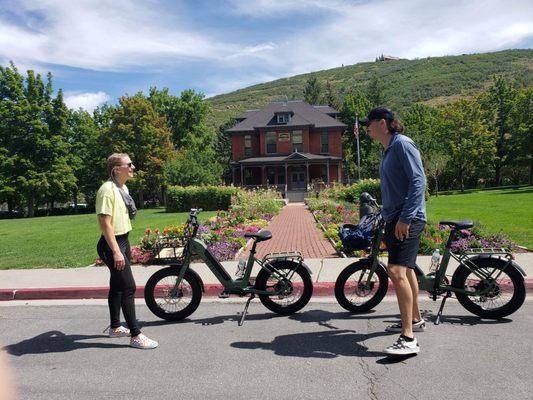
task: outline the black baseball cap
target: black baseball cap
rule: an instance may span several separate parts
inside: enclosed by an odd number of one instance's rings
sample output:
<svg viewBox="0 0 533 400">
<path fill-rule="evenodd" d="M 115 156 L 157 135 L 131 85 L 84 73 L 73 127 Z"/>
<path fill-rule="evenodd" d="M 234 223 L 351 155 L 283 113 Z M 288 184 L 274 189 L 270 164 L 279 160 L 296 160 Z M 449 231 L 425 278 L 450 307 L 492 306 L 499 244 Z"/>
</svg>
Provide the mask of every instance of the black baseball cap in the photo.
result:
<svg viewBox="0 0 533 400">
<path fill-rule="evenodd" d="M 368 115 L 367 118 L 364 118 L 359 121 L 360 125 L 364 126 L 368 126 L 369 122 L 376 120 L 386 119 L 391 121 L 394 120 L 394 114 L 390 109 L 382 107 L 378 107 L 371 110 Z"/>
</svg>

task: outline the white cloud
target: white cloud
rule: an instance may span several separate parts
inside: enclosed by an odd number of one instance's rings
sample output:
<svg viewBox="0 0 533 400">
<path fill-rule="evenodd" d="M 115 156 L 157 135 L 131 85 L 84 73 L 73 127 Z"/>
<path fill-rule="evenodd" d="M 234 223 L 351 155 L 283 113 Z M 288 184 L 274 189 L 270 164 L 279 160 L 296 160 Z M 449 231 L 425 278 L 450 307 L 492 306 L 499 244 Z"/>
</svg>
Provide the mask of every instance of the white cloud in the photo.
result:
<svg viewBox="0 0 533 400">
<path fill-rule="evenodd" d="M 67 107 L 77 110 L 77 109 L 82 108 L 88 112 L 92 112 L 95 108 L 109 100 L 110 96 L 104 92 L 100 91 L 99 92 L 93 93 L 89 92 L 85 93 L 78 93 L 66 92 L 64 100 Z"/>
<path fill-rule="evenodd" d="M 221 41 L 198 32 L 180 28 L 180 15 L 167 15 L 163 9 L 151 7 L 151 3 L 132 0 L 67 2 L 60 0 L 23 1 L 16 6 L 24 9 L 18 11 L 23 17 L 28 13 L 41 14 L 43 18 L 37 29 L 23 28 L 5 20 L 0 22 L 0 57 L 28 62 L 29 61 L 100 70 L 121 70 L 149 66 L 171 61 L 193 59 L 217 59 L 240 47 Z"/>
</svg>

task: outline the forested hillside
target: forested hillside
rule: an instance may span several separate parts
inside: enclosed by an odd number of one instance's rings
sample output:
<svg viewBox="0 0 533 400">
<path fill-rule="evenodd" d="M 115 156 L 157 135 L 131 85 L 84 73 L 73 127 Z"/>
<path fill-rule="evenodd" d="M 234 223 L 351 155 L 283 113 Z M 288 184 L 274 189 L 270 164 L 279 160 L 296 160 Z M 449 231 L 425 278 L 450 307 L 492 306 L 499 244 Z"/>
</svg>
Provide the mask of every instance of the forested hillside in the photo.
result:
<svg viewBox="0 0 533 400">
<path fill-rule="evenodd" d="M 421 102 L 431 105 L 441 104 L 461 97 L 474 95 L 491 85 L 493 75 L 499 74 L 514 81 L 519 86 L 529 86 L 533 84 L 533 50 L 509 50 L 492 53 L 439 57 L 410 60 L 384 61 L 361 63 L 289 77 L 256 85 L 214 97 L 210 99 L 214 111 L 211 116 L 211 124 L 218 126 L 246 109 L 259 107 L 271 101 L 284 98 L 293 99 L 303 99 L 306 82 L 311 77 L 316 77 L 323 86 L 329 81 L 340 103 L 345 95 L 356 88 L 366 91 L 377 81 L 382 90 L 383 99 L 387 105 L 400 111 L 408 105 Z"/>
</svg>

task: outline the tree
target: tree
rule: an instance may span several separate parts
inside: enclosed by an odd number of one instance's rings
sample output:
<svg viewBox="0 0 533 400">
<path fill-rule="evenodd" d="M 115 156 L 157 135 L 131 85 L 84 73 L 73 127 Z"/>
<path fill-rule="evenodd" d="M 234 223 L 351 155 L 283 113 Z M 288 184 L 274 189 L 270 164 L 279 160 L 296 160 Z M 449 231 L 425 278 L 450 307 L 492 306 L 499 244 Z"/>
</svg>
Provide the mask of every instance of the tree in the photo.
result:
<svg viewBox="0 0 533 400">
<path fill-rule="evenodd" d="M 135 178 L 131 184 L 133 191 L 137 193 L 139 206 L 143 208 L 145 193 L 158 194 L 160 190 L 162 181 L 163 165 L 170 157 L 172 152 L 171 133 L 166 124 L 165 119 L 157 114 L 152 105 L 142 94 L 128 97 L 121 97 L 118 106 L 113 109 L 110 127 L 104 131 L 103 136 L 104 147 L 111 153 L 116 152 L 127 153 L 136 167 Z"/>
<path fill-rule="evenodd" d="M 148 98 L 151 103 L 158 114 L 166 118 L 166 122 L 172 134 L 172 140 L 176 149 L 186 146 L 190 135 L 198 131 L 198 128 L 205 125 L 207 117 L 211 110 L 210 104 L 204 100 L 204 95 L 191 90 L 186 90 L 181 93 L 179 97 L 171 95 L 168 88 L 159 90 L 155 87 L 151 87 Z"/>
<path fill-rule="evenodd" d="M 366 94 L 368 99 L 372 105 L 372 108 L 377 107 L 384 106 L 386 102 L 386 95 L 385 97 L 383 86 L 378 77 L 376 73 L 374 73 L 367 87 Z"/>
<path fill-rule="evenodd" d="M 315 76 L 310 76 L 306 82 L 306 85 L 304 89 L 304 101 L 309 104 L 314 105 L 318 104 L 321 94 L 321 86 L 318 80 Z"/>
<path fill-rule="evenodd" d="M 40 202 L 64 197 L 76 182 L 68 161 L 70 146 L 58 128 L 61 115 L 62 94 L 58 92 L 58 97 L 52 102 L 51 98 L 52 88 L 52 77 L 49 73 L 46 87 L 39 74 L 29 71 L 25 80 L 13 63 L 7 68 L 0 67 L 0 121 L 0 140 L 2 151 L 3 192 L 8 202 L 21 195 L 25 200 L 28 216 L 34 216 L 35 206 Z M 4 189 L 9 186 L 9 190 Z"/>
<path fill-rule="evenodd" d="M 215 146 L 215 151 L 217 158 L 218 162 L 222 169 L 222 178 L 227 184 L 232 183 L 233 180 L 231 167 L 230 164 L 232 156 L 232 150 L 231 135 L 226 132 L 227 130 L 235 125 L 237 120 L 234 118 L 232 118 L 225 123 L 219 126 L 217 130 L 217 134 Z"/>
<path fill-rule="evenodd" d="M 483 177 L 483 173 L 493 160 L 495 149 L 494 137 L 491 134 L 484 123 L 483 112 L 478 102 L 471 100 L 462 99 L 448 105 L 443 108 L 443 119 L 441 122 L 442 136 L 449 152 L 450 158 L 449 164 L 452 168 L 451 172 L 458 182 L 461 190 L 464 191 L 466 178 L 469 176 Z"/>
<path fill-rule="evenodd" d="M 356 142 L 354 136 L 354 128 L 356 116 L 360 119 L 368 114 L 372 106 L 365 93 L 359 90 L 355 90 L 345 96 L 342 104 L 340 108 L 340 120 L 349 126 L 343 135 L 344 163 L 345 163 L 344 170 L 352 176 L 357 176 L 357 155 Z M 371 139 L 366 135 L 362 133 L 364 129 L 360 128 L 360 149 L 361 169 L 360 174 L 362 178 L 377 177 L 377 167 L 379 164 L 379 147 L 372 143 Z"/>
<path fill-rule="evenodd" d="M 106 167 L 104 161 L 108 155 L 103 147 L 100 132 L 97 127 L 94 120 L 88 112 L 82 109 L 70 111 L 68 123 L 68 139 L 71 144 L 71 164 L 77 180 L 77 184 L 72 193 L 72 201 L 77 206 L 80 192 L 84 195 L 86 204 L 94 205 L 96 193 L 102 181 L 107 178 Z"/>
<path fill-rule="evenodd" d="M 533 185 L 533 88 L 529 87 L 520 90 L 515 98 L 511 112 L 510 119 L 511 128 L 513 135 L 515 145 L 510 156 L 511 157 L 514 172 L 527 171 L 527 175 L 524 180 L 520 179 L 516 181 L 521 183 L 525 181 L 529 183 L 529 185 Z"/>
<path fill-rule="evenodd" d="M 502 182 L 502 170 L 512 159 L 515 155 L 513 149 L 515 143 L 512 127 L 511 114 L 517 94 L 517 90 L 502 75 L 495 76 L 493 85 L 484 93 L 478 98 L 485 112 L 485 121 L 495 140 L 496 152 L 493 163 L 494 173 L 494 185 L 501 186 Z"/>
<path fill-rule="evenodd" d="M 334 89 L 329 80 L 327 80 L 326 83 L 325 87 L 324 102 L 329 106 L 336 110 L 338 110 L 340 106 L 339 102 L 337 98 L 337 95 Z"/>
</svg>

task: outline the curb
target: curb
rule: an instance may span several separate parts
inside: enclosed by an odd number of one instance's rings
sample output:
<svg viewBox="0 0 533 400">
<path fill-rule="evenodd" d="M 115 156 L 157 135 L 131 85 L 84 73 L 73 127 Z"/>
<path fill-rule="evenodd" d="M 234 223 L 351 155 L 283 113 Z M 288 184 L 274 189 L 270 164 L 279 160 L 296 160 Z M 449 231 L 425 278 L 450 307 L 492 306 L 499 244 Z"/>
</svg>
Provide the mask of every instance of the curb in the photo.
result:
<svg viewBox="0 0 533 400">
<path fill-rule="evenodd" d="M 9 289 L 0 289 L 0 301 L 27 300 L 44 300 L 89 299 L 107 299 L 108 295 L 109 287 L 75 287 L 53 288 L 31 288 Z M 334 292 L 335 282 L 315 282 L 313 285 L 313 297 L 329 297 L 334 296 Z M 217 297 L 223 290 L 222 284 L 204 284 L 204 297 Z M 533 278 L 525 278 L 526 292 L 529 295 L 533 295 Z M 136 291 L 135 298 L 144 298 L 144 286 L 138 286 Z M 392 283 L 389 280 L 389 285 L 387 295 L 394 295 L 395 293 Z"/>
</svg>

